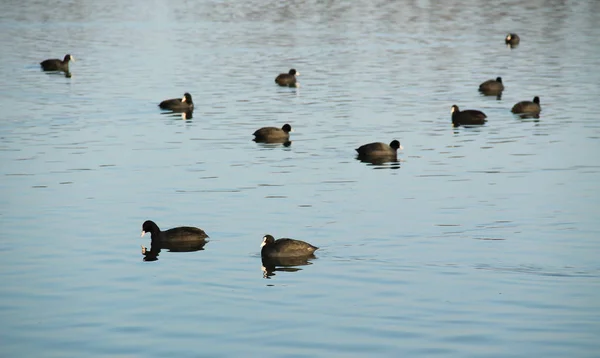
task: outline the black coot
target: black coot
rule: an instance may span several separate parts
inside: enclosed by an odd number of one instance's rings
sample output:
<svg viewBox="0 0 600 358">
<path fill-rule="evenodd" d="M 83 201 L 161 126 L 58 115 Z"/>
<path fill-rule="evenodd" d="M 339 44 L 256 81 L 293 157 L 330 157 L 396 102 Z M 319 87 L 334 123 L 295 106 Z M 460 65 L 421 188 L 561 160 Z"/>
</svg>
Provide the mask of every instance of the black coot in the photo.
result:
<svg viewBox="0 0 600 358">
<path fill-rule="evenodd" d="M 277 76 L 275 80 L 276 83 L 281 86 L 286 86 L 295 87 L 297 84 L 296 80 L 296 76 L 300 75 L 301 74 L 294 69 L 290 69 L 288 73 L 282 73 Z"/>
<path fill-rule="evenodd" d="M 484 82 L 480 84 L 479 89 L 479 91 L 486 95 L 497 95 L 501 94 L 504 89 L 504 86 L 502 82 L 502 78 L 498 76 L 495 80 L 491 79 Z"/>
<path fill-rule="evenodd" d="M 193 110 L 194 106 L 191 95 L 186 92 L 182 98 L 169 99 L 162 101 L 159 105 L 160 108 L 175 111 L 181 112 Z"/>
<path fill-rule="evenodd" d="M 49 59 L 45 60 L 40 63 L 41 66 L 44 71 L 61 71 L 67 73 L 69 72 L 69 61 L 76 61 L 70 54 L 66 54 L 63 60 L 57 59 Z"/>
<path fill-rule="evenodd" d="M 149 220 L 143 223 L 141 236 L 143 237 L 147 232 L 151 233 L 151 238 L 153 243 L 160 243 L 161 248 L 182 247 L 180 246 L 191 245 L 201 242 L 205 242 L 209 236 L 201 229 L 194 227 L 177 227 L 165 231 L 161 231 L 157 224 Z"/>
<path fill-rule="evenodd" d="M 355 149 L 357 151 L 359 159 L 370 159 L 383 158 L 396 159 L 398 149 L 402 150 L 403 148 L 398 140 L 393 140 L 389 145 L 381 142 L 376 142 L 363 145 Z"/>
<path fill-rule="evenodd" d="M 468 110 L 460 111 L 458 105 L 453 105 L 451 108 L 452 120 L 453 126 L 468 125 L 481 125 L 485 124 L 487 116 L 482 112 L 478 110 Z"/>
<path fill-rule="evenodd" d="M 505 43 L 512 46 L 518 45 L 520 42 L 520 37 L 515 33 L 509 33 L 505 38 Z"/>
<path fill-rule="evenodd" d="M 273 143 L 285 143 L 289 141 L 289 133 L 293 130 L 290 124 L 286 124 L 281 127 L 283 128 L 271 127 L 264 127 L 257 130 L 252 134 L 255 136 L 254 141 L 258 142 Z"/>
<path fill-rule="evenodd" d="M 533 101 L 522 101 L 517 103 L 512 107 L 511 112 L 517 114 L 529 115 L 536 116 L 541 112 L 540 100 L 538 96 L 534 96 Z"/>
<path fill-rule="evenodd" d="M 261 245 L 261 256 L 268 258 L 293 257 L 302 257 L 311 256 L 318 248 L 306 242 L 287 238 L 283 238 L 275 240 L 273 236 L 269 235 L 263 236 L 263 241 Z"/>
</svg>

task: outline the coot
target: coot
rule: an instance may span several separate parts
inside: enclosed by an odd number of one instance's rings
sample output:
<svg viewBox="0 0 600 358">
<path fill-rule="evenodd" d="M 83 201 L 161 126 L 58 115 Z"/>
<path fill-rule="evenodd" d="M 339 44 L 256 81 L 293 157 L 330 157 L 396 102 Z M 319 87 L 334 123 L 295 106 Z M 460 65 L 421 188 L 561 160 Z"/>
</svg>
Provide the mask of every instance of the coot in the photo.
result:
<svg viewBox="0 0 600 358">
<path fill-rule="evenodd" d="M 252 134 L 255 136 L 254 141 L 258 142 L 277 143 L 284 143 L 289 141 L 289 133 L 293 130 L 290 124 L 286 124 L 281 127 L 283 128 L 271 127 L 264 127 L 257 130 Z"/>
<path fill-rule="evenodd" d="M 502 78 L 498 76 L 495 80 L 491 79 L 484 82 L 479 86 L 479 91 L 486 95 L 496 95 L 501 94 L 504 89 L 504 86 L 502 82 Z"/>
<path fill-rule="evenodd" d="M 276 78 L 275 81 L 278 85 L 283 86 L 288 86 L 292 87 L 296 86 L 296 76 L 300 75 L 301 74 L 294 69 L 290 69 L 288 73 L 287 74 L 283 73 L 279 74 Z"/>
<path fill-rule="evenodd" d="M 193 110 L 194 106 L 191 95 L 186 92 L 182 98 L 169 99 L 162 101 L 159 105 L 160 108 L 175 111 L 188 111 Z"/>
<path fill-rule="evenodd" d="M 164 247 L 169 248 L 168 244 L 172 244 L 174 246 L 179 246 L 186 242 L 188 243 L 204 241 L 209 237 L 203 230 L 195 227 L 177 227 L 162 232 L 157 225 L 157 224 L 152 221 L 148 220 L 143 223 L 141 236 L 143 237 L 146 233 L 150 232 L 153 243 L 157 241 Z"/>
<path fill-rule="evenodd" d="M 540 111 L 541 111 L 540 100 L 538 96 L 534 96 L 533 101 L 522 101 L 517 103 L 512 107 L 511 112 L 517 114 L 522 114 L 539 115 Z"/>
<path fill-rule="evenodd" d="M 49 59 L 45 60 L 40 63 L 41 66 L 44 71 L 62 71 L 69 74 L 69 61 L 76 61 L 70 54 L 66 54 L 63 60 L 57 59 Z"/>
<path fill-rule="evenodd" d="M 460 111 L 458 105 L 453 105 L 451 108 L 452 120 L 453 126 L 468 125 L 481 125 L 485 124 L 487 116 L 482 112 L 478 110 L 468 110 Z"/>
<path fill-rule="evenodd" d="M 511 45 L 518 45 L 520 42 L 520 37 L 515 33 L 508 33 L 505 39 L 505 43 Z"/>
<path fill-rule="evenodd" d="M 398 140 L 393 140 L 389 145 L 381 142 L 376 142 L 363 145 L 355 149 L 357 152 L 359 157 L 362 158 L 390 157 L 396 158 L 398 149 L 402 150 L 403 148 Z"/>
<path fill-rule="evenodd" d="M 263 241 L 261 245 L 261 256 L 269 258 L 278 257 L 299 257 L 312 255 L 318 248 L 306 242 L 287 238 L 283 238 L 275 240 L 273 236 L 269 235 L 263 236 Z"/>
</svg>

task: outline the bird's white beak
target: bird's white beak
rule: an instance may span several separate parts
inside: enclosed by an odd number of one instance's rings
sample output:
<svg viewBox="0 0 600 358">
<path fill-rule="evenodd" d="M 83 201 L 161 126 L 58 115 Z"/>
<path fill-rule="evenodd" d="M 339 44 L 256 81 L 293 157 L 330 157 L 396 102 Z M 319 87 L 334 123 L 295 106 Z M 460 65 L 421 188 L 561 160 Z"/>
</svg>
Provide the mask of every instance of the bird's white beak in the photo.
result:
<svg viewBox="0 0 600 358">
<path fill-rule="evenodd" d="M 401 144 L 399 148 L 401 150 L 403 150 L 404 148 Z"/>
<path fill-rule="evenodd" d="M 181 102 L 185 102 L 186 101 L 186 97 L 184 96 L 181 100 Z"/>
<path fill-rule="evenodd" d="M 141 237 L 145 237 L 143 236 L 147 233 L 144 231 L 143 231 L 142 230 L 140 238 Z"/>
</svg>

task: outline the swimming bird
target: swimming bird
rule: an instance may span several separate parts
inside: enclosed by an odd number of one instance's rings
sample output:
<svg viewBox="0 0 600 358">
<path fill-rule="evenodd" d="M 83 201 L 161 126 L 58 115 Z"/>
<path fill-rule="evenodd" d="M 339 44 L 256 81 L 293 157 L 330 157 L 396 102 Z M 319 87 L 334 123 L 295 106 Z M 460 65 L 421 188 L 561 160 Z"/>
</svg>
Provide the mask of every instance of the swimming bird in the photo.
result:
<svg viewBox="0 0 600 358">
<path fill-rule="evenodd" d="M 505 38 L 505 43 L 511 45 L 518 45 L 520 42 L 520 37 L 515 33 L 509 33 Z"/>
<path fill-rule="evenodd" d="M 300 75 L 301 74 L 294 69 L 290 69 L 288 73 L 282 73 L 278 75 L 275 79 L 275 81 L 278 85 L 283 86 L 295 87 L 297 83 L 296 80 L 296 76 Z"/>
<path fill-rule="evenodd" d="M 57 59 L 49 59 L 45 60 L 40 63 L 41 66 L 44 71 L 61 71 L 67 73 L 69 72 L 69 61 L 76 61 L 70 54 L 66 54 L 63 60 Z"/>
<path fill-rule="evenodd" d="M 357 151 L 359 159 L 377 159 L 386 158 L 390 159 L 395 160 L 397 156 L 397 151 L 398 149 L 402 150 L 403 148 L 398 140 L 393 140 L 389 145 L 381 142 L 376 142 L 363 145 L 355 149 Z"/>
<path fill-rule="evenodd" d="M 308 256 L 312 255 L 318 248 L 304 241 L 287 238 L 282 238 L 275 240 L 273 236 L 269 235 L 264 235 L 261 247 L 261 256 L 269 258 L 280 257 L 295 257 Z"/>
<path fill-rule="evenodd" d="M 160 103 L 159 106 L 160 108 L 175 111 L 188 111 L 193 110 L 194 106 L 191 95 L 187 91 L 181 99 L 177 98 L 165 100 Z"/>
<path fill-rule="evenodd" d="M 453 105 L 451 108 L 452 120 L 453 126 L 468 125 L 481 125 L 485 124 L 487 116 L 482 112 L 478 110 L 468 110 L 460 111 L 458 105 Z"/>
<path fill-rule="evenodd" d="M 541 111 L 540 100 L 538 96 L 534 96 L 533 101 L 522 101 L 517 103 L 512 107 L 511 112 L 517 114 L 529 115 L 538 116 Z"/>
<path fill-rule="evenodd" d="M 186 226 L 173 228 L 162 232 L 155 222 L 148 220 L 143 223 L 141 237 L 143 237 L 146 233 L 150 233 L 153 242 L 157 241 L 164 247 L 168 248 L 169 244 L 174 245 L 181 245 L 182 243 L 186 243 L 204 241 L 209 237 L 203 230 L 195 227 L 188 227 Z"/>
<path fill-rule="evenodd" d="M 502 78 L 498 76 L 495 80 L 491 79 L 484 82 L 480 84 L 479 89 L 479 91 L 486 95 L 496 95 L 501 94 L 504 89 L 504 86 L 502 82 Z"/>
<path fill-rule="evenodd" d="M 283 124 L 282 128 L 272 127 L 264 127 L 257 130 L 252 134 L 255 136 L 254 141 L 258 142 L 273 143 L 284 143 L 289 141 L 289 133 L 292 132 L 292 127 L 288 124 Z"/>
</svg>

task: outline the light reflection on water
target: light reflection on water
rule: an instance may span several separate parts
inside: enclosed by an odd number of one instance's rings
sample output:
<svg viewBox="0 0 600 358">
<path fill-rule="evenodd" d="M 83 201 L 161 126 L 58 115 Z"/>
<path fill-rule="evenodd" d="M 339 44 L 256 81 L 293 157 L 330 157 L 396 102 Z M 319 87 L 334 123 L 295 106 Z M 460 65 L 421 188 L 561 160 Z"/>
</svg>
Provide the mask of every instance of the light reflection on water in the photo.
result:
<svg viewBox="0 0 600 358">
<path fill-rule="evenodd" d="M 598 241 L 599 128 L 594 102 L 598 96 L 599 3 L 532 2 L 525 5 L 468 1 L 439 5 L 422 2 L 250 2 L 235 4 L 217 2 L 54 2 L 9 2 L 0 17 L 1 64 L 0 175 L 0 253 L 1 257 L 0 336 L 7 356 L 232 356 L 241 355 L 330 356 L 400 355 L 521 356 L 533 351 L 544 356 L 593 356 L 598 350 Z M 156 262 L 144 262 L 139 248 L 151 243 L 138 237 L 141 222 L 154 217 L 167 227 L 189 225 L 204 228 L 212 240 L 203 250 L 184 252 L 161 251 Z M 305 263 L 262 263 L 259 240 L 267 231 L 317 244 L 316 258 Z M 404 144 L 396 163 L 365 163 L 357 160 L 354 147 L 394 137 Z M 257 128 L 289 122 L 294 129 L 290 145 L 254 143 L 251 135 Z M 483 110 L 490 122 L 478 128 L 451 128 L 450 105 Z M 158 110 L 158 102 L 189 91 L 196 106 L 191 118 Z M 71 77 L 40 72 L 39 61 L 72 53 Z M 513 104 L 537 95 L 543 100 L 540 118 L 521 119 L 509 112 Z M 483 96 L 476 90 L 482 81 L 501 76 L 506 88 L 501 99 Z M 277 87 L 273 77 L 292 66 L 301 72 L 299 88 Z M 507 49 L 502 40 L 508 31 L 520 33 L 521 45 Z"/>
</svg>

